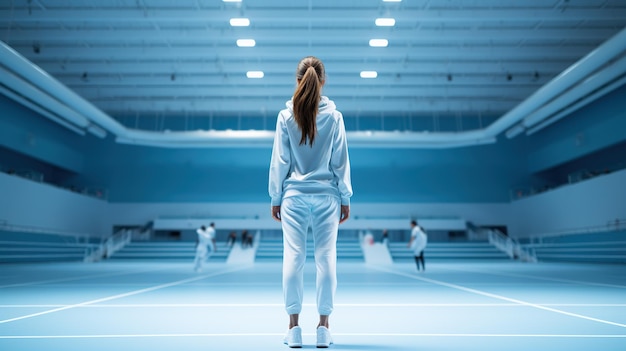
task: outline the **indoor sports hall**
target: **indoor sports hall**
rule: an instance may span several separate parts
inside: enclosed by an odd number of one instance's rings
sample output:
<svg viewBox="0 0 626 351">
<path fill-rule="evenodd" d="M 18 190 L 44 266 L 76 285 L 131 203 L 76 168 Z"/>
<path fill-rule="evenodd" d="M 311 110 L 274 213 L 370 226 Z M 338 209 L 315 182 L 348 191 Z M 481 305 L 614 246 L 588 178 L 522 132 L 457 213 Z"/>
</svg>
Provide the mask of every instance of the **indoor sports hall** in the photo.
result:
<svg viewBox="0 0 626 351">
<path fill-rule="evenodd" d="M 417 350 L 626 350 L 626 1 L 622 0 L 318 0 L 8 0 L 0 2 L 0 350 L 7 350 L 270 350 L 311 349 L 412 351 Z M 316 217 L 290 217 L 294 200 L 319 196 L 293 195 L 293 186 L 336 191 L 312 210 L 333 206 L 344 221 L 328 233 L 316 229 Z M 299 324 L 302 343 L 295 342 L 288 306 L 290 283 L 285 283 L 295 236 L 289 221 L 303 231 L 303 287 Z M 320 341 L 320 288 L 329 284 L 317 272 L 336 267 L 336 286 L 328 319 L 329 338 Z M 298 96 L 305 90 L 321 92 L 314 102 L 315 140 L 306 137 Z M 320 169 L 332 175 L 326 183 L 301 170 L 301 154 L 330 158 Z M 284 125 L 294 120 L 306 143 L 296 146 Z M 324 70 L 300 67 L 311 56 L 323 63 Z M 335 116 L 332 134 L 321 125 L 327 116 Z M 319 253 L 323 244 L 336 249 L 336 256 Z M 327 136 L 333 147 L 320 147 Z M 275 178 L 278 167 L 289 172 Z"/>
</svg>

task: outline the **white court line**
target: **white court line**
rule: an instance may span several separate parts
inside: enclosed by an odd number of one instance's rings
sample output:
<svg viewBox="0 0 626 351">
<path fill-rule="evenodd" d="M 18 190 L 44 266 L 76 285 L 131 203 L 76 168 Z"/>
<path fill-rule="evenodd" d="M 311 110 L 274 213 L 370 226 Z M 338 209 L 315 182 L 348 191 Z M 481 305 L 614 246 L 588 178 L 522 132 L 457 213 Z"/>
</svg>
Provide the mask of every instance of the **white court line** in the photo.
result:
<svg viewBox="0 0 626 351">
<path fill-rule="evenodd" d="M 626 324 L 623 324 L 586 316 L 540 305 L 498 295 L 458 285 L 432 279 L 421 277 L 400 272 L 392 271 L 373 266 L 372 268 L 380 271 L 403 276 L 419 280 L 464 291 L 480 295 L 498 299 L 515 303 L 522 305 L 557 313 L 601 323 L 626 328 Z"/>
<path fill-rule="evenodd" d="M 220 272 L 198 276 L 155 286 L 125 293 L 80 303 L 57 308 L 45 311 L 8 319 L 4 320 L 0 320 L 0 324 L 8 323 L 15 321 L 34 317 L 52 313 L 92 304 L 103 302 L 139 294 L 178 285 L 203 279 L 210 277 L 246 269 L 253 266 L 245 266 L 243 267 L 235 268 Z"/>
<path fill-rule="evenodd" d="M 463 333 L 459 334 L 451 333 L 333 333 L 334 336 L 367 337 L 443 337 L 447 338 L 452 337 L 491 337 L 514 338 L 576 338 L 580 339 L 587 338 L 593 339 L 606 338 L 626 338 L 626 334 L 475 334 Z M 107 338 L 169 338 L 192 337 L 270 337 L 284 336 L 284 333 L 207 333 L 191 334 L 128 334 L 76 335 L 10 335 L 0 336 L 0 340 L 5 339 L 84 339 Z M 303 333 L 304 336 L 313 336 L 313 333 Z"/>
<path fill-rule="evenodd" d="M 94 304 L 75 306 L 78 308 L 177 308 L 214 307 L 222 307 L 226 308 L 237 307 L 249 308 L 258 307 L 284 307 L 284 303 L 202 303 L 200 304 Z M 334 306 L 339 307 L 397 307 L 401 308 L 412 307 L 517 307 L 524 307 L 518 303 L 403 303 L 399 304 L 387 303 L 378 303 L 374 304 L 368 303 L 350 303 L 344 304 L 335 302 Z M 542 306 L 563 307 L 626 307 L 626 304 L 597 304 L 575 303 L 548 303 L 542 304 L 537 304 Z M 53 308 L 70 306 L 63 304 L 23 304 L 19 305 L 0 305 L 0 308 Z M 315 303 L 303 303 L 302 307 L 316 307 Z"/>
<path fill-rule="evenodd" d="M 486 274 L 494 275 L 499 276 L 514 277 L 541 280 L 558 282 L 574 284 L 594 286 L 607 287 L 626 289 L 626 285 L 620 285 L 603 283 L 599 283 L 557 278 L 539 277 L 521 274 L 511 273 L 500 273 L 484 271 L 480 270 L 448 268 L 443 267 L 445 269 L 455 271 L 468 272 Z"/>
<path fill-rule="evenodd" d="M 106 277 L 113 276 L 120 276 L 138 273 L 152 272 L 154 271 L 165 270 L 163 269 L 140 269 L 142 270 L 115 272 L 88 275 L 73 277 L 44 280 L 28 282 L 3 285 L 0 285 L 0 289 L 5 288 L 9 288 L 27 286 L 46 284 L 71 281 L 75 281 L 85 279 L 90 279 Z"/>
</svg>

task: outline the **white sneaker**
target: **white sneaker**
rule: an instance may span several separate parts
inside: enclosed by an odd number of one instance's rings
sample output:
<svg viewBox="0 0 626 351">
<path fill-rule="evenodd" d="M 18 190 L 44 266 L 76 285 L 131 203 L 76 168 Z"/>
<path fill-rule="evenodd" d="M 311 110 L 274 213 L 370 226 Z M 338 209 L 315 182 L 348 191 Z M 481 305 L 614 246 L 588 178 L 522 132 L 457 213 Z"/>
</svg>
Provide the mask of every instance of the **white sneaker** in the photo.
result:
<svg viewBox="0 0 626 351">
<path fill-rule="evenodd" d="M 302 346 L 302 330 L 300 326 L 296 326 L 288 330 L 287 334 L 284 339 L 284 343 L 291 348 L 301 348 Z"/>
<path fill-rule="evenodd" d="M 327 348 L 333 343 L 331 335 L 329 329 L 323 326 L 321 326 L 317 328 L 317 348 Z"/>
</svg>

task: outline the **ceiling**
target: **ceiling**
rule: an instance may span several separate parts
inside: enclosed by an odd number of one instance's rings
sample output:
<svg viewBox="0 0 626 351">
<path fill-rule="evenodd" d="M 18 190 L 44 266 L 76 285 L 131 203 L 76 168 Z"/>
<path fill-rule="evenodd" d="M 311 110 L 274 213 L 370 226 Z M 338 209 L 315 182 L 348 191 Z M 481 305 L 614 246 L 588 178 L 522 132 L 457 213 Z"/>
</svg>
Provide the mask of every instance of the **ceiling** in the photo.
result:
<svg viewBox="0 0 626 351">
<path fill-rule="evenodd" d="M 626 0 L 407 0 L 396 2 L 377 0 L 244 0 L 238 3 L 219 0 L 67 0 L 14 0 L 0 2 L 0 39 L 82 97 L 126 126 L 147 130 L 244 129 L 273 129 L 276 115 L 294 90 L 296 65 L 303 56 L 314 55 L 324 60 L 328 76 L 324 94 L 332 98 L 346 117 L 348 130 L 444 130 L 459 131 L 483 127 L 519 104 L 544 85 L 626 26 Z M 249 18 L 249 27 L 233 27 L 229 23 L 230 18 Z M 376 18 L 395 18 L 395 26 L 381 27 L 375 25 Z M 388 47 L 369 47 L 370 39 L 388 39 Z M 237 39 L 255 39 L 255 47 L 237 47 Z M 262 79 L 246 78 L 246 71 L 264 71 Z M 360 78 L 360 71 L 377 71 L 377 79 Z"/>
</svg>

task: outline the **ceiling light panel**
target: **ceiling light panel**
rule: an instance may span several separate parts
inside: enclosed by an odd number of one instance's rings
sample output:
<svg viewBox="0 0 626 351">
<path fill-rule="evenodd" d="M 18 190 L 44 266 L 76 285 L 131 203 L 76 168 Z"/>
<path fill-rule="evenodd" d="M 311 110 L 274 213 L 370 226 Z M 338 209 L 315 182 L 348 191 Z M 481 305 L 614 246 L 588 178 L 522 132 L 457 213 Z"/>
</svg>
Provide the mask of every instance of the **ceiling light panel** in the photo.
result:
<svg viewBox="0 0 626 351">
<path fill-rule="evenodd" d="M 250 24 L 250 20 L 247 18 L 231 18 L 230 21 L 230 25 L 234 27 L 242 27 L 249 26 Z"/>
<path fill-rule="evenodd" d="M 263 78 L 264 76 L 264 72 L 262 71 L 248 71 L 246 74 L 247 78 L 258 79 Z"/>
<path fill-rule="evenodd" d="M 372 39 L 369 41 L 369 45 L 372 47 L 387 47 L 388 45 L 388 40 L 386 39 Z"/>
<path fill-rule="evenodd" d="M 377 72 L 375 71 L 361 71 L 360 73 L 360 77 L 368 79 L 377 78 Z"/>
<path fill-rule="evenodd" d="M 237 42 L 237 46 L 242 47 L 253 47 L 257 44 L 256 43 L 254 39 L 238 39 Z"/>
<path fill-rule="evenodd" d="M 376 26 L 394 26 L 395 24 L 395 19 L 393 18 L 377 18 L 375 21 Z"/>
</svg>

